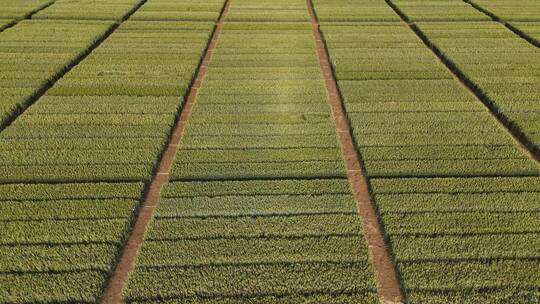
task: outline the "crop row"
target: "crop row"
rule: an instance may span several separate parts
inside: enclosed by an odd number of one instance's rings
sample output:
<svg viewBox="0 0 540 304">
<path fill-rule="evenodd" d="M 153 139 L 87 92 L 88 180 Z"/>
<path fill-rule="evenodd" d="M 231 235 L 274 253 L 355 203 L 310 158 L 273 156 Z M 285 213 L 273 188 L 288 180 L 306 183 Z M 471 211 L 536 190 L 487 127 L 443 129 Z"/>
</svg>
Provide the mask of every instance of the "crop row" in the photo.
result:
<svg viewBox="0 0 540 304">
<path fill-rule="evenodd" d="M 2 259 L 0 266 L 0 282 L 3 287 L 0 293 L 0 301 L 14 303 L 66 301 L 67 302 L 93 302 L 99 299 L 102 286 L 112 270 L 112 266 L 128 228 L 134 210 L 139 205 L 143 184 L 139 183 L 123 184 L 12 184 L 0 186 L 0 226 L 3 232 L 0 238 L 0 255 Z"/>
<path fill-rule="evenodd" d="M 371 23 L 360 25 L 345 25 L 323 24 L 322 28 L 333 61 L 336 67 L 336 73 L 355 138 L 361 152 L 365 157 L 366 172 L 371 176 L 448 175 L 539 174 L 538 166 L 517 149 L 507 131 L 501 128 L 480 102 L 458 84 L 445 69 L 416 38 L 408 28 L 400 24 L 390 23 Z M 391 42 L 395 48 L 385 47 Z"/>
<path fill-rule="evenodd" d="M 536 146 L 540 145 L 540 131 L 538 107 L 538 101 L 540 101 L 540 91 L 534 89 L 540 78 L 538 71 L 540 66 L 540 59 L 537 48 L 517 36 L 502 25 L 497 23 L 453 23 L 451 27 L 445 23 L 422 23 L 418 26 L 427 35 L 429 40 L 442 50 L 446 55 L 464 74 L 468 76 L 508 119 L 523 131 Z"/>
<path fill-rule="evenodd" d="M 129 21 L 125 23 L 85 60 L 59 81 L 34 105 L 16 120 L 0 137 L 0 145 L 6 148 L 1 151 L 3 181 L 41 180 L 45 181 L 88 180 L 145 180 L 150 178 L 157 156 L 166 139 L 179 107 L 181 99 L 186 91 L 213 26 L 209 23 L 199 24 L 176 22 L 160 22 L 161 27 L 156 26 L 156 22 Z M 153 57 L 160 58 L 151 63 Z M 119 155 L 118 147 L 124 155 Z M 69 157 L 69 151 L 75 151 Z M 153 68 L 147 69 L 150 64 Z"/>
</svg>

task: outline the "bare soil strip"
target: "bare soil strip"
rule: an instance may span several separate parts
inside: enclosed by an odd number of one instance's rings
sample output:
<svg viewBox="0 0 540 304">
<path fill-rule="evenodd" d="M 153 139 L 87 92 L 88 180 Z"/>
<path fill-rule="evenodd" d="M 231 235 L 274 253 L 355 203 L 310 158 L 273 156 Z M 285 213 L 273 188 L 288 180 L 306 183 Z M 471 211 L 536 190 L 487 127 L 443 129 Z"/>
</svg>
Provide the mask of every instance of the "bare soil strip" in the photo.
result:
<svg viewBox="0 0 540 304">
<path fill-rule="evenodd" d="M 369 191 L 369 186 L 359 152 L 356 147 L 353 140 L 350 126 L 343 105 L 337 82 L 334 76 L 327 50 L 320 31 L 317 17 L 311 0 L 307 0 L 308 9 L 310 15 L 313 34 L 316 41 L 316 46 L 321 68 L 324 75 L 326 87 L 329 95 L 329 100 L 332 110 L 332 115 L 339 135 L 341 150 L 345 160 L 348 178 L 353 190 L 359 214 L 362 218 L 363 234 L 368 246 L 374 269 L 378 290 L 379 297 L 382 303 L 405 303 L 405 298 L 394 262 L 385 242 L 384 232 L 380 222 Z"/>
<path fill-rule="evenodd" d="M 146 0 L 141 0 L 128 12 L 119 20 L 113 24 L 104 32 L 85 50 L 79 54 L 54 75 L 45 83 L 35 91 L 33 95 L 19 105 L 4 119 L 0 123 L 0 133 L 8 127 L 31 106 L 41 98 L 49 89 L 53 87 L 55 83 L 91 54 L 93 50 L 100 46 L 111 34 L 115 32 L 122 23 L 126 21 L 143 5 L 148 1 Z"/>
<path fill-rule="evenodd" d="M 134 267 L 134 262 L 139 250 L 143 243 L 146 229 L 153 217 L 154 211 L 159 201 L 161 189 L 169 180 L 169 174 L 173 164 L 175 156 L 193 107 L 196 101 L 197 94 L 206 74 L 210 61 L 221 32 L 229 5 L 229 0 L 226 0 L 223 7 L 219 18 L 199 64 L 198 71 L 190 86 L 190 88 L 180 114 L 176 120 L 166 148 L 158 164 L 157 170 L 152 179 L 146 192 L 142 206 L 139 211 L 130 234 L 101 300 L 101 303 L 108 304 L 122 303 L 122 291 L 128 280 L 130 274 Z"/>
<path fill-rule="evenodd" d="M 402 19 L 424 44 L 445 66 L 460 83 L 469 91 L 488 109 L 491 114 L 509 133 L 513 138 L 517 146 L 525 151 L 531 159 L 540 164 L 540 147 L 533 142 L 517 125 L 508 118 L 504 112 L 499 109 L 497 104 L 486 95 L 478 85 L 462 72 L 453 61 L 444 54 L 435 44 L 431 42 L 426 34 L 413 22 L 405 14 L 397 5 L 390 0 L 384 0 L 394 11 Z"/>
<path fill-rule="evenodd" d="M 7 29 L 12 27 L 16 25 L 22 21 L 25 20 L 31 19 L 33 15 L 49 7 L 54 4 L 57 0 L 52 0 L 30 11 L 21 18 L 19 19 L 15 19 L 14 21 L 7 24 L 2 27 L 0 27 L 0 33 Z"/>
<path fill-rule="evenodd" d="M 539 41 L 525 33 L 519 29 L 515 27 L 510 23 L 507 22 L 490 11 L 482 7 L 474 2 L 470 0 L 463 0 L 463 2 L 467 3 L 480 12 L 490 17 L 493 21 L 498 22 L 502 24 L 514 33 L 531 44 L 537 47 L 540 47 L 540 41 Z"/>
</svg>

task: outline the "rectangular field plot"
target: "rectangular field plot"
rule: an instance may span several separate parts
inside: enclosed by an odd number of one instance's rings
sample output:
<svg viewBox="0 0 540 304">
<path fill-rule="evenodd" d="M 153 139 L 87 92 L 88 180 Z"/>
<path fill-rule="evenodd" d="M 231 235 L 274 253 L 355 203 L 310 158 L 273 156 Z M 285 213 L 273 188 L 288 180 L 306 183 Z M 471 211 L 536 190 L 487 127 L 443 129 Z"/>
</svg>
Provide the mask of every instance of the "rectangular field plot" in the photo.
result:
<svg viewBox="0 0 540 304">
<path fill-rule="evenodd" d="M 265 22 L 280 21 L 309 21 L 309 16 L 306 7 L 306 2 L 302 0 L 276 0 L 272 1 L 262 0 L 236 0 L 231 2 L 230 9 L 226 17 L 225 21 L 261 21 Z"/>
<path fill-rule="evenodd" d="M 374 285 L 366 248 L 361 237 L 361 227 L 355 204 L 346 179 L 322 180 L 229 181 L 217 182 L 171 182 L 164 190 L 162 199 L 156 211 L 154 220 L 147 231 L 146 240 L 138 257 L 136 269 L 125 292 L 128 302 L 158 299 L 165 299 L 185 303 L 231 303 L 244 300 L 256 303 L 293 303 L 302 299 L 306 301 L 329 301 L 327 303 L 350 303 L 360 300 L 375 304 Z"/>
<path fill-rule="evenodd" d="M 1 180 L 16 182 L 31 180 L 51 181 L 148 180 L 151 176 L 157 158 L 167 137 L 188 86 L 192 78 L 213 27 L 211 23 L 129 21 L 124 24 L 83 62 L 61 79 L 36 103 L 0 135 L 0 146 Z"/>
<path fill-rule="evenodd" d="M 472 81 L 478 85 L 479 89 L 491 99 L 495 105 L 513 124 L 524 132 L 537 147 L 540 142 L 538 136 L 540 129 L 540 117 L 538 113 L 540 97 L 540 91 L 537 85 L 540 79 L 539 69 L 540 65 L 540 50 L 516 35 L 500 24 L 492 22 L 488 23 L 420 23 L 419 27 L 435 45 L 439 47 L 446 55 Z"/>
<path fill-rule="evenodd" d="M 512 1 L 502 0 L 472 0 L 471 2 L 475 3 L 484 9 L 494 14 L 500 18 L 507 21 L 540 21 L 540 15 L 538 12 L 538 2 L 535 0 L 516 0 Z"/>
<path fill-rule="evenodd" d="M 372 177 L 404 176 L 505 175 L 539 175 L 540 167 L 528 158 L 526 154 L 515 147 L 514 142 L 508 133 L 466 89 L 462 88 L 407 27 L 401 24 L 389 23 L 365 23 L 361 25 L 325 23 L 321 27 L 336 69 L 336 73 L 358 148 L 362 154 L 367 173 Z"/>
<path fill-rule="evenodd" d="M 106 20 L 115 21 L 119 20 L 123 17 L 141 1 L 139 0 L 119 0 L 97 1 L 73 0 L 56 0 L 54 4 L 45 10 L 39 12 L 31 17 L 34 19 L 52 19 L 57 20 L 62 19 L 85 20 Z"/>
<path fill-rule="evenodd" d="M 392 247 L 405 289 L 411 303 L 437 303 L 441 302 L 464 303 L 499 303 L 503 301 L 511 303 L 533 303 L 539 300 L 540 266 L 538 250 L 540 193 L 540 178 L 500 178 L 387 179 L 371 179 L 373 193 Z"/>
<path fill-rule="evenodd" d="M 198 94 L 197 102 L 191 114 L 184 138 L 170 177 L 175 180 L 205 180 L 277 178 L 302 178 L 345 177 L 344 166 L 328 104 L 326 100 L 326 92 L 316 55 L 309 25 L 304 23 L 256 22 L 227 22 L 224 28 L 208 69 L 208 75 Z M 292 44 L 294 51 L 289 52 Z"/>
<path fill-rule="evenodd" d="M 490 17 L 475 9 L 464 1 L 458 0 L 416 0 L 412 1 L 408 0 L 392 0 L 407 16 L 412 21 L 491 21 Z"/>
<path fill-rule="evenodd" d="M 383 1 L 359 0 L 355 1 L 345 0 L 313 0 L 318 19 L 322 22 L 351 22 L 390 21 L 400 21 L 399 16 L 395 14 L 389 6 Z"/>
<path fill-rule="evenodd" d="M 0 228 L 3 232 L 0 238 L 0 283 L 2 287 L 0 294 L 0 301 L 12 303 L 57 302 L 98 302 L 104 284 L 113 268 L 122 243 L 128 231 L 134 210 L 138 207 L 143 188 L 143 183 L 120 184 L 102 184 L 18 184 L 0 185 Z"/>
<path fill-rule="evenodd" d="M 32 96 L 45 84 L 58 74 L 81 53 L 85 51 L 91 44 L 111 26 L 112 22 L 92 21 L 40 21 L 28 20 L 20 23 L 15 27 L 2 32 L 0 39 L 0 93 L 0 116 L 1 126 L 5 125 L 3 121 Z"/>
<path fill-rule="evenodd" d="M 162 21 L 216 21 L 223 6 L 223 0 L 200 1 L 180 0 L 154 0 L 146 2 L 131 18 L 131 20 Z"/>
</svg>

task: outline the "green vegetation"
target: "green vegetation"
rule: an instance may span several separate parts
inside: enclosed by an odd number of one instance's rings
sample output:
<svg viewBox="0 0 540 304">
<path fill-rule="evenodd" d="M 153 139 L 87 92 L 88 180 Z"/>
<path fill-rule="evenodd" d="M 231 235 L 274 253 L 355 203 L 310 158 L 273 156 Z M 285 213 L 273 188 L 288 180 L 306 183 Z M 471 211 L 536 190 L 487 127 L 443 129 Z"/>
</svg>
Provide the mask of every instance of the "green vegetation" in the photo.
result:
<svg viewBox="0 0 540 304">
<path fill-rule="evenodd" d="M 273 297 L 298 299 L 304 294 L 313 294 L 305 299 L 316 301 L 335 294 L 337 299 L 348 301 L 360 299 L 375 303 L 374 290 L 371 271 L 367 258 L 367 248 L 363 245 L 360 234 L 361 228 L 347 181 L 343 180 L 313 180 L 181 182 L 173 182 L 165 187 L 162 199 L 156 211 L 156 217 L 147 231 L 147 236 L 137 260 L 137 266 L 124 293 L 129 303 L 162 298 L 183 302 L 193 301 L 198 303 L 228 301 L 240 298 L 256 302 Z M 336 189 L 343 193 L 336 195 Z"/>
<path fill-rule="evenodd" d="M 538 244 L 540 177 L 519 177 L 539 174 L 539 166 L 517 147 L 509 134 L 472 95 L 463 88 L 405 24 L 389 22 L 381 23 L 332 23 L 325 12 L 326 4 L 315 2 L 322 24 L 321 28 L 326 41 L 356 141 L 370 179 L 371 189 L 409 303 L 531 303 L 540 300 L 540 289 Z M 493 22 L 475 22 L 491 19 L 462 1 L 396 1 L 395 2 L 412 21 L 439 21 L 418 23 L 429 38 L 497 103 L 501 109 L 534 139 L 538 132 L 536 92 L 532 89 L 539 76 L 534 67 L 537 53 L 532 46 L 501 25 Z M 359 6 L 366 15 L 380 11 Z"/>
<path fill-rule="evenodd" d="M 400 21 L 399 16 L 395 15 L 391 8 L 387 6 L 384 1 L 358 0 L 357 1 L 343 0 L 315 0 L 313 1 L 318 18 L 322 22 L 357 22 L 380 21 Z"/>
<path fill-rule="evenodd" d="M 231 2 L 230 9 L 226 17 L 226 21 L 245 21 L 256 22 L 289 21 L 309 21 L 309 16 L 306 8 L 305 1 L 299 0 L 278 0 L 274 1 L 262 0 L 239 0 Z"/>
<path fill-rule="evenodd" d="M 285 23 L 267 21 L 272 20 L 304 21 L 308 17 L 305 2 L 233 1 L 226 20 L 256 20 L 261 22 L 226 22 L 208 68 L 208 74 L 200 90 L 171 172 L 172 181 L 162 191 L 161 200 L 157 208 L 124 295 L 128 302 L 171 300 L 183 303 L 248 303 L 292 303 L 296 301 L 323 301 L 328 303 L 377 302 L 374 283 L 367 252 L 361 236 L 362 229 L 348 182 L 335 128 L 332 118 L 309 24 L 305 22 Z"/>
<path fill-rule="evenodd" d="M 33 105 L 0 134 L 0 174 L 1 228 L 4 232 L 0 238 L 1 269 L 0 285 L 7 286 L 0 291 L 0 301 L 9 303 L 54 302 L 97 303 L 117 260 L 143 196 L 144 182 L 149 180 L 181 103 L 186 89 L 192 78 L 213 27 L 212 23 L 130 21 L 123 24 L 84 60 L 63 77 Z M 67 64 L 68 59 L 80 53 L 114 22 L 134 7 L 137 1 L 119 1 L 86 5 L 59 0 L 51 11 L 45 10 L 35 18 L 50 18 L 55 20 L 26 21 L 3 33 L 0 49 L 6 68 L 0 79 L 5 87 L 14 87 L 1 93 L 14 105 L 19 95 L 31 94 L 57 70 Z M 16 77 L 16 64 L 25 75 Z M 111 21 L 79 21 L 85 19 L 106 19 Z M 57 16 L 78 21 L 58 21 Z M 79 33 L 85 25 L 85 33 Z"/>
<path fill-rule="evenodd" d="M 511 2 L 504 0 L 472 0 L 472 2 L 478 5 L 506 21 L 515 21 L 536 22 L 540 21 L 540 17 L 536 11 L 538 8 L 538 2 L 534 0 L 515 0 Z"/>
<path fill-rule="evenodd" d="M 78 55 L 83 52 L 105 31 L 109 28 L 112 22 L 94 21 L 41 21 L 27 20 L 1 33 L 2 37 L 0 44 L 0 85 L 2 89 L 0 93 L 1 98 L 0 105 L 0 126 L 4 126 L 4 120 L 17 108 L 21 107 L 41 86 L 54 78 Z"/>
<path fill-rule="evenodd" d="M 387 22 L 383 23 L 341 24 L 323 22 L 322 29 L 332 59 L 336 67 L 336 73 L 356 141 L 364 159 L 367 173 L 372 177 L 409 176 L 445 176 L 536 175 L 540 173 L 540 167 L 528 158 L 526 154 L 515 148 L 514 141 L 489 113 L 482 104 L 456 82 L 442 64 L 438 63 L 428 49 L 417 39 L 412 31 L 402 24 Z"/>
<path fill-rule="evenodd" d="M 463 1 L 451 0 L 417 0 L 413 1 L 401 0 L 392 0 L 407 16 L 412 21 L 488 21 L 492 19 L 490 17 L 478 11 Z"/>
<path fill-rule="evenodd" d="M 129 21 L 122 26 L 85 60 L 59 81 L 27 112 L 14 122 L 6 132 L 0 135 L 0 146 L 5 147 L 0 154 L 0 158 L 3 162 L 1 181 L 21 182 L 27 180 L 46 181 L 110 181 L 115 180 L 133 181 L 150 179 L 157 158 L 166 140 L 186 89 L 193 75 L 212 28 L 210 23 L 194 25 L 186 22 L 151 22 Z M 25 155 L 34 156 L 31 163 L 20 163 Z M 161 58 L 153 63 L 149 58 Z M 68 153 L 69 157 L 57 158 Z M 118 148 L 125 153 L 120 156 Z M 146 69 L 151 63 L 152 69 Z M 175 44 L 183 47 L 174 48 Z"/>
<path fill-rule="evenodd" d="M 67 301 L 78 302 L 94 302 L 99 299 L 102 286 L 112 269 L 121 244 L 126 235 L 134 211 L 138 206 L 143 187 L 143 183 L 115 184 L 18 184 L 0 185 L 0 226 L 3 232 L 0 238 L 1 271 L 0 284 L 5 287 L 0 291 L 0 301 L 14 303 Z"/>
<path fill-rule="evenodd" d="M 496 303 L 505 299 L 514 303 L 526 303 L 539 297 L 535 291 L 540 287 L 540 280 L 537 274 L 540 267 L 536 243 L 540 233 L 537 228 L 540 222 L 538 199 L 540 186 L 540 178 L 500 178 L 448 178 L 372 179 L 371 183 L 377 204 L 393 249 L 402 280 L 411 303 L 438 303 L 443 299 L 468 303 L 486 299 L 486 303 Z"/>
<path fill-rule="evenodd" d="M 355 145 L 358 150 L 387 245 L 396 265 L 407 303 L 539 303 L 540 299 L 540 166 L 511 135 L 507 126 L 523 131 L 533 146 L 540 144 L 540 95 L 536 89 L 540 75 L 537 42 L 540 32 L 537 0 L 389 0 L 313 0 Z M 377 303 L 381 301 L 363 233 L 374 228 L 363 224 L 357 208 L 369 202 L 356 202 L 349 181 L 344 159 L 355 151 L 342 150 L 334 121 L 316 47 L 308 8 L 304 0 L 232 0 L 216 45 L 201 71 L 206 72 L 191 112 L 162 192 L 148 227 L 123 294 L 125 303 L 206 303 L 210 304 Z M 224 0 L 118 0 L 102 1 L 60 0 L 0 0 L 0 303 L 99 303 L 146 196 L 160 158 L 195 76 L 224 5 Z M 467 88 L 472 85 L 496 114 L 511 120 L 503 126 Z M 448 60 L 441 63 L 432 52 L 439 48 Z M 402 10 L 408 26 L 391 7 Z M 461 77 L 461 85 L 444 64 Z"/>
<path fill-rule="evenodd" d="M 155 20 L 162 21 L 216 21 L 223 5 L 223 0 L 213 0 L 200 3 L 188 0 L 155 0 L 153 1 L 149 1 L 139 10 L 133 15 L 132 20 L 142 20 L 151 21 Z"/>
<path fill-rule="evenodd" d="M 538 83 L 540 75 L 536 72 L 540 66 L 540 61 L 537 48 L 507 29 L 503 25 L 496 23 L 455 23 L 445 23 L 420 23 L 419 27 L 437 47 L 441 49 L 446 55 L 469 79 L 475 83 L 478 87 L 512 123 L 527 135 L 534 145 L 538 147 L 540 140 L 538 136 L 540 116 L 537 111 L 540 98 L 540 92 L 530 89 Z"/>
<path fill-rule="evenodd" d="M 21 19 L 25 17 L 34 11 L 38 10 L 46 5 L 52 1 L 48 0 L 21 0 L 17 1 L 5 0 L 0 0 L 0 6 L 2 9 L 0 12 L 0 29 L 2 28 L 1 22 L 5 20 L 7 22 L 13 20 Z"/>
<path fill-rule="evenodd" d="M 34 19 L 50 19 L 55 20 L 62 19 L 85 20 L 108 20 L 115 21 L 119 20 L 130 10 L 138 4 L 141 0 L 120 0 L 104 1 L 56 0 L 54 4 L 45 10 L 39 12 L 32 17 Z"/>
</svg>

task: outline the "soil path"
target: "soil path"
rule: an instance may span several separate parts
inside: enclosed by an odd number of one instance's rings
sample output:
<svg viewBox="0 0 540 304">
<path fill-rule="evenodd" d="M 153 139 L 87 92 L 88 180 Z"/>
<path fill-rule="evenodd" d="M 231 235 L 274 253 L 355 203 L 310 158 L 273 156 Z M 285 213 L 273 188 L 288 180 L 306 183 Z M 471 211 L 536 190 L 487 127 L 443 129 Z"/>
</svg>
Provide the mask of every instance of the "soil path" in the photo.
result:
<svg viewBox="0 0 540 304">
<path fill-rule="evenodd" d="M 138 252 L 143 243 L 146 229 L 152 219 L 154 211 L 159 201 L 161 189 L 169 180 L 169 174 L 174 161 L 178 146 L 181 140 L 192 109 L 196 101 L 196 96 L 206 74 L 209 63 L 221 32 L 230 1 L 226 0 L 222 9 L 220 16 L 200 62 L 196 76 L 193 80 L 180 114 L 173 127 L 167 146 L 159 163 L 157 171 L 151 180 L 142 205 L 135 220 L 133 227 L 113 273 L 105 290 L 101 303 L 112 304 L 122 303 L 122 291 L 127 282 L 130 273 L 134 267 L 134 262 Z"/>
<path fill-rule="evenodd" d="M 368 183 L 359 153 L 353 140 L 351 130 L 343 105 L 337 82 L 334 76 L 327 50 L 323 41 L 315 11 L 311 0 L 307 0 L 308 9 L 310 15 L 313 34 L 316 41 L 316 46 L 321 68 L 324 75 L 333 117 L 339 136 L 342 153 L 346 162 L 347 173 L 349 181 L 352 187 L 357 204 L 358 211 L 362 219 L 363 234 L 368 246 L 372 261 L 377 283 L 379 297 L 382 303 L 405 303 L 405 299 L 393 259 L 386 246 L 384 233 L 371 197 Z"/>
</svg>

